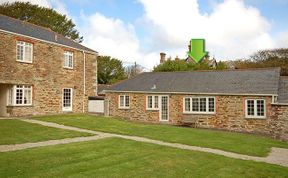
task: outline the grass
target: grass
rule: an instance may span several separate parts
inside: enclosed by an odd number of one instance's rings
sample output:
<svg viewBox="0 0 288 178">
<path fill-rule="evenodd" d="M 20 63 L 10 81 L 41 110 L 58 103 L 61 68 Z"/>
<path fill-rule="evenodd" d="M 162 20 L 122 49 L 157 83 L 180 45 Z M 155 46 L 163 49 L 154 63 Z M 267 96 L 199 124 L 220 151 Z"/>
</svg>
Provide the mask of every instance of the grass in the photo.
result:
<svg viewBox="0 0 288 178">
<path fill-rule="evenodd" d="M 14 120 L 10 119 L 4 120 L 0 119 L 0 145 L 11 144 L 15 144 L 31 142 L 45 141 L 46 140 L 59 139 L 72 137 L 87 136 L 92 134 L 90 134 L 73 131 L 64 130 L 55 128 L 47 127 L 36 124 L 29 123 L 19 120 Z"/>
<path fill-rule="evenodd" d="M 171 142 L 176 142 L 185 144 L 218 149 L 243 154 L 255 156 L 267 156 L 271 149 L 271 147 L 277 147 L 288 148 L 288 143 L 278 141 L 270 138 L 254 135 L 212 130 L 188 128 L 165 125 L 147 124 L 128 121 L 117 119 L 86 115 L 60 115 L 58 116 L 48 116 L 37 118 L 45 121 L 54 122 L 66 125 L 93 130 L 129 135 L 133 135 Z"/>
<path fill-rule="evenodd" d="M 116 138 L 110 138 L 101 140 L 44 147 L 12 152 L 0 153 L 0 177 L 19 177 L 23 178 L 30 177 L 150 177 L 229 177 L 233 178 L 244 177 L 259 177 L 263 178 L 267 177 L 287 177 L 288 168 L 269 164 L 250 161 L 239 160 L 211 154 L 184 150 L 172 148 L 151 144 L 138 142 Z"/>
</svg>

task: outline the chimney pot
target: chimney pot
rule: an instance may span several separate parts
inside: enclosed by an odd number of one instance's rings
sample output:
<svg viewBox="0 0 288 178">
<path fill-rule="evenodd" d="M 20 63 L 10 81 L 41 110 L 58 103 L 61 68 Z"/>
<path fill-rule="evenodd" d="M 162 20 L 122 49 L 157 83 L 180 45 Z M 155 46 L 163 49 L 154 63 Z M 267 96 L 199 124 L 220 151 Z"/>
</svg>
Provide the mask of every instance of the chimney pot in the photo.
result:
<svg viewBox="0 0 288 178">
<path fill-rule="evenodd" d="M 164 63 L 166 59 L 166 54 L 163 52 L 161 52 L 160 55 L 160 64 Z"/>
<path fill-rule="evenodd" d="M 181 59 L 178 57 L 178 54 L 175 59 L 177 61 Z"/>
</svg>

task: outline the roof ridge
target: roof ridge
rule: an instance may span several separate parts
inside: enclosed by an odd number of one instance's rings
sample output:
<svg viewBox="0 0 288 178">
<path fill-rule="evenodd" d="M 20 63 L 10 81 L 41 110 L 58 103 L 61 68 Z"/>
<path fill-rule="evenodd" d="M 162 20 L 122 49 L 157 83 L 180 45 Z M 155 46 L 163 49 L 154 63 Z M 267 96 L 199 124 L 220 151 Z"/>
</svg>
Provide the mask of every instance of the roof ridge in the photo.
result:
<svg viewBox="0 0 288 178">
<path fill-rule="evenodd" d="M 245 71 L 266 70 L 273 70 L 271 69 L 277 70 L 281 70 L 281 67 L 267 67 L 265 68 L 253 68 L 237 69 L 232 69 L 216 70 L 197 70 L 181 71 L 170 71 L 164 72 L 166 71 L 156 72 L 142 72 L 145 73 L 184 73 L 199 72 L 199 73 L 202 72 L 230 72 Z"/>
<path fill-rule="evenodd" d="M 2 14 L 0 14 L 1 15 L 9 18 L 13 20 L 18 21 L 25 24 L 30 25 L 36 26 L 37 27 L 45 29 L 43 30 L 48 30 L 48 31 L 56 33 L 57 32 L 55 32 L 49 28 L 47 27 L 42 26 L 35 24 L 32 23 L 24 20 L 22 20 L 12 17 Z"/>
</svg>

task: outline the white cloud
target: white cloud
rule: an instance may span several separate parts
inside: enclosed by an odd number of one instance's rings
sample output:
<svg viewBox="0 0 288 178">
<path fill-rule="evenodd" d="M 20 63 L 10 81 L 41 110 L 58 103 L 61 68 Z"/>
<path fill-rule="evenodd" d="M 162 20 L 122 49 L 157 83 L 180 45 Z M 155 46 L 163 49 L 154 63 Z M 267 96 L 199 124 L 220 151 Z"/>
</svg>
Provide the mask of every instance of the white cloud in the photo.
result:
<svg viewBox="0 0 288 178">
<path fill-rule="evenodd" d="M 180 57 L 185 57 L 188 43 L 191 38 L 206 38 L 206 48 L 212 55 L 216 55 L 216 58 L 224 59 L 228 59 L 244 57 L 259 49 L 275 47 L 275 45 L 269 34 L 270 24 L 260 13 L 256 8 L 245 6 L 244 2 L 240 0 L 227 0 L 214 6 L 211 14 L 202 14 L 199 12 L 198 3 L 196 0 L 172 0 L 168 1 L 164 0 L 140 0 L 145 9 L 144 19 L 151 30 L 152 36 L 150 45 L 157 50 L 166 50 L 173 55 L 180 55 Z"/>
<path fill-rule="evenodd" d="M 285 48 L 286 47 L 287 49 L 288 43 L 288 31 L 284 31 L 284 32 L 279 33 L 277 37 L 277 47 L 281 48 Z"/>
<path fill-rule="evenodd" d="M 125 23 L 119 19 L 109 18 L 99 13 L 96 13 L 90 16 L 83 16 L 82 18 L 84 25 L 80 29 L 81 33 L 83 34 L 85 38 L 83 43 L 88 46 L 98 51 L 100 55 L 107 55 L 121 59 L 127 62 L 133 62 L 140 58 L 139 47 L 139 42 L 137 37 L 135 33 L 134 26 L 130 24 Z"/>
</svg>

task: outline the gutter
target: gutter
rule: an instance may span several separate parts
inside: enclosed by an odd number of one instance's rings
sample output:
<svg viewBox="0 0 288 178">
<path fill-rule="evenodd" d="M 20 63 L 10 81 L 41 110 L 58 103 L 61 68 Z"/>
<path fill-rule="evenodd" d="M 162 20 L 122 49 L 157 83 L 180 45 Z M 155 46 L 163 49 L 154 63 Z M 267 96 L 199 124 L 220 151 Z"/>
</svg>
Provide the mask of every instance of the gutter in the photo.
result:
<svg viewBox="0 0 288 178">
<path fill-rule="evenodd" d="M 182 94 L 199 95 L 213 95 L 234 96 L 268 96 L 272 97 L 277 96 L 279 95 L 271 94 L 255 94 L 239 93 L 226 93 L 228 94 L 222 93 L 201 93 L 185 92 L 164 92 L 148 91 L 126 91 L 110 90 L 103 90 L 104 93 L 109 93 L 113 92 L 118 93 L 140 93 L 147 94 L 145 93 L 158 94 Z"/>
</svg>

